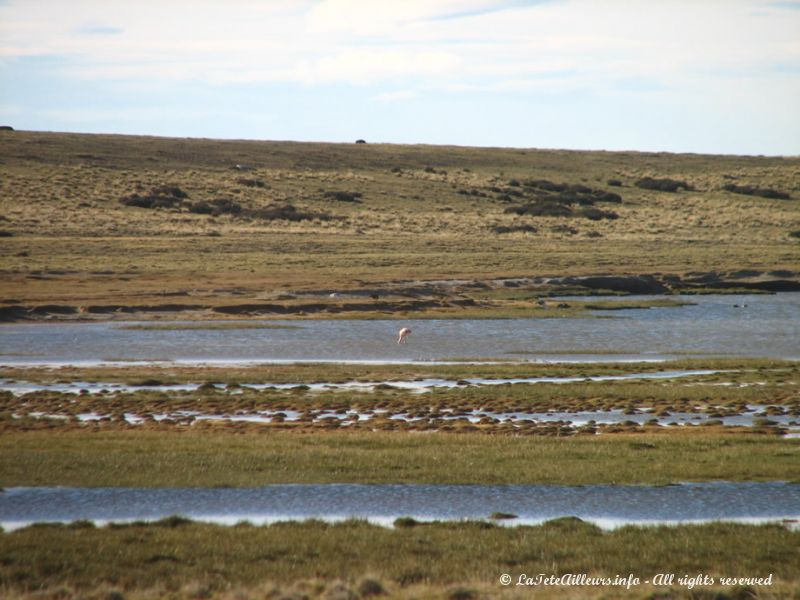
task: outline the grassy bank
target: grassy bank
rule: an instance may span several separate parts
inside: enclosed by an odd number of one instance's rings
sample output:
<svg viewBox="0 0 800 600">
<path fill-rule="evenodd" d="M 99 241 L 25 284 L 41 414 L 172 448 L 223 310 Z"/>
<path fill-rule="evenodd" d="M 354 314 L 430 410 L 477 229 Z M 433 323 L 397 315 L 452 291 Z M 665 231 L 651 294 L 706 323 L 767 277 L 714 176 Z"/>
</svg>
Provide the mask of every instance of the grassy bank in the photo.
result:
<svg viewBox="0 0 800 600">
<path fill-rule="evenodd" d="M 155 379 L 164 383 L 178 383 L 214 381 L 224 383 L 308 383 L 323 382 L 411 380 L 429 378 L 459 379 L 473 378 L 572 377 L 582 377 L 690 370 L 712 370 L 725 371 L 716 375 L 702 376 L 705 381 L 726 381 L 739 383 L 758 382 L 786 384 L 796 382 L 800 373 L 800 362 L 771 359 L 724 358 L 689 358 L 675 361 L 631 363 L 540 363 L 520 361 L 497 361 L 493 359 L 478 363 L 450 364 L 383 364 L 352 364 L 318 363 L 275 364 L 244 366 L 192 366 L 165 364 L 161 367 L 149 365 L 74 367 L 0 367 L 0 378 L 39 382 L 76 381 L 99 382 L 134 382 Z"/>
<path fill-rule="evenodd" d="M 353 598 L 390 593 L 394 598 L 465 598 L 494 597 L 508 591 L 512 597 L 529 597 L 537 589 L 500 585 L 500 574 L 509 574 L 516 583 L 520 575 L 580 573 L 608 577 L 633 575 L 644 581 L 659 573 L 676 573 L 675 595 L 658 598 L 688 597 L 688 588 L 677 585 L 677 578 L 702 572 L 710 577 L 773 577 L 773 586 L 748 589 L 763 598 L 787 597 L 800 586 L 796 566 L 800 560 L 800 534 L 779 526 L 750 526 L 727 524 L 649 528 L 626 527 L 609 533 L 574 519 L 562 519 L 539 526 L 506 528 L 479 523 L 417 525 L 413 527 L 386 529 L 354 521 L 331 525 L 313 522 L 278 524 L 264 527 L 203 525 L 170 519 L 154 524 L 119 525 L 100 529 L 81 523 L 70 526 L 36 526 L 0 535 L 0 590 L 11 595 L 34 589 L 62 589 L 61 598 L 70 598 L 69 591 L 112 590 L 134 597 L 148 591 L 155 597 L 205 598 L 219 595 L 230 598 L 298 597 Z M 658 588 L 643 584 L 632 588 L 559 588 L 543 591 L 546 597 L 644 597 L 649 593 L 670 591 L 670 586 Z M 713 596 L 711 590 L 730 589 L 718 585 L 694 588 L 695 598 L 746 598 L 747 590 L 737 585 L 733 596 Z"/>
<path fill-rule="evenodd" d="M 140 486 L 144 487 L 255 486 L 277 483 L 457 483 L 628 484 L 632 483 L 665 484 L 682 481 L 729 480 L 733 481 L 800 480 L 800 441 L 764 436 L 743 436 L 721 434 L 665 435 L 634 434 L 619 436 L 556 438 L 492 436 L 468 434 L 453 436 L 321 431 L 309 434 L 287 432 L 220 434 L 207 431 L 165 431 L 65 432 L 34 431 L 0 436 L 0 486 Z"/>
</svg>

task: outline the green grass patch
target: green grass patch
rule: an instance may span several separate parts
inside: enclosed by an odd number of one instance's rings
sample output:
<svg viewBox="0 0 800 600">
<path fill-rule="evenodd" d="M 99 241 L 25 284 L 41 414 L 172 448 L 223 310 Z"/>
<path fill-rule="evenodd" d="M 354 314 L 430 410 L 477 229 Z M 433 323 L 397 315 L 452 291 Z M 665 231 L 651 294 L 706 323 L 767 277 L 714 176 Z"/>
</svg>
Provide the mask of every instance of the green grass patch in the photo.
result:
<svg viewBox="0 0 800 600">
<path fill-rule="evenodd" d="M 561 438 L 479 435 L 413 435 L 398 433 L 323 431 L 304 433 L 282 431 L 217 433 L 211 428 L 203 431 L 182 430 L 90 432 L 78 431 L 55 433 L 50 431 L 6 432 L 0 439 L 0 486 L 121 486 L 164 487 L 257 486 L 278 483 L 404 483 L 503 484 L 507 483 L 552 484 L 664 484 L 681 481 L 729 480 L 734 481 L 800 480 L 800 441 L 775 437 L 696 433 L 692 435 L 635 434 Z"/>
<path fill-rule="evenodd" d="M 646 528 L 627 527 L 607 533 L 589 524 L 568 517 L 534 527 L 502 527 L 484 523 L 442 523 L 387 529 L 354 520 L 334 525 L 315 522 L 278 524 L 262 527 L 243 525 L 228 527 L 171 520 L 150 524 L 121 525 L 99 528 L 88 526 L 40 525 L 0 535 L 0 589 L 12 594 L 65 585 L 77 591 L 112 585 L 130 594 L 154 588 L 162 592 L 155 597 L 207 597 L 240 586 L 266 598 L 265 582 L 285 588 L 316 579 L 319 595 L 336 580 L 354 589 L 367 573 L 395 598 L 412 596 L 417 585 L 434 586 L 435 598 L 447 598 L 453 586 L 476 587 L 490 598 L 503 592 L 498 576 L 507 572 L 516 582 L 520 574 L 588 573 L 610 577 L 631 573 L 642 580 L 659 573 L 696 574 L 698 570 L 710 576 L 773 576 L 773 583 L 779 590 L 798 583 L 797 565 L 800 561 L 800 534 L 777 525 L 752 526 L 732 524 Z M 612 597 L 641 597 L 641 588 L 611 592 Z M 577 588 L 575 594 L 594 592 Z"/>
<path fill-rule="evenodd" d="M 258 365 L 240 367 L 176 366 L 159 367 L 134 365 L 125 367 L 90 367 L 28 368 L 0 367 L 0 377 L 35 382 L 67 380 L 114 382 L 154 378 L 167 383 L 218 381 L 228 383 L 297 383 L 400 380 L 431 377 L 451 379 L 476 378 L 559 377 L 648 373 L 683 370 L 711 370 L 740 371 L 756 374 L 764 380 L 797 378 L 800 371 L 800 362 L 771 359 L 720 358 L 687 358 L 679 360 L 660 362 L 626 363 L 543 364 L 513 360 L 505 362 L 483 361 L 478 364 L 416 365 L 372 365 L 321 363 L 309 363 Z"/>
</svg>

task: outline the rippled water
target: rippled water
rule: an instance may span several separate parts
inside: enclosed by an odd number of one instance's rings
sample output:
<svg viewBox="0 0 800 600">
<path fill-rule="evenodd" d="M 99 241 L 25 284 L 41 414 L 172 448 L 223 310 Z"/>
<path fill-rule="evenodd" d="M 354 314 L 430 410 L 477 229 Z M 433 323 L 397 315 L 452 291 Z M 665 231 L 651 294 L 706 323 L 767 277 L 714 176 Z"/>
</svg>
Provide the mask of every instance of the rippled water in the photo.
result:
<svg viewBox="0 0 800 600">
<path fill-rule="evenodd" d="M 698 305 L 692 306 L 606 311 L 601 314 L 611 318 L 561 319 L 419 320 L 340 320 L 294 321 L 295 329 L 157 330 L 125 330 L 121 322 L 58 324 L 12 324 L 0 326 L 0 364 L 94 363 L 100 361 L 265 362 L 308 361 L 407 362 L 477 358 L 596 361 L 654 360 L 691 354 L 786 358 L 800 358 L 800 292 L 774 295 L 694 296 L 683 298 Z M 397 345 L 396 332 L 403 325 L 413 329 L 408 344 Z"/>
<path fill-rule="evenodd" d="M 574 516 L 607 528 L 627 524 L 699 522 L 716 520 L 745 521 L 795 520 L 800 518 L 800 485 L 780 482 L 712 482 L 661 486 L 613 485 L 561 486 L 531 485 L 366 485 L 361 484 L 275 485 L 258 488 L 191 488 L 163 489 L 117 488 L 11 488 L 0 494 L 0 523 L 6 528 L 18 527 L 31 522 L 66 522 L 84 519 L 102 522 L 158 519 L 173 515 L 179 515 L 204 521 L 234 523 L 245 520 L 257 523 L 314 518 L 330 520 L 361 518 L 385 524 L 404 516 L 425 520 L 487 519 L 495 512 L 516 515 L 513 524 L 536 523 L 560 517 Z"/>
</svg>

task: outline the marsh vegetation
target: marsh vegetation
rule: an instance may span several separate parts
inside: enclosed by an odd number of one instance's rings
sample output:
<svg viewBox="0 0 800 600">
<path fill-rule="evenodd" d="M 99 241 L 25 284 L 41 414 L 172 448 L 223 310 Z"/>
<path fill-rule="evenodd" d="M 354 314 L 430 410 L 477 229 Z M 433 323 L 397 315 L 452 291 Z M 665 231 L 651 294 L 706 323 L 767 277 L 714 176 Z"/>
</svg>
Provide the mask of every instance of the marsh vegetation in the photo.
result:
<svg viewBox="0 0 800 600">
<path fill-rule="evenodd" d="M 796 568 L 800 535 L 779 525 L 751 526 L 728 524 L 648 528 L 627 527 L 609 533 L 576 519 L 559 519 L 540 526 L 508 528 L 487 523 L 439 523 L 386 529 L 355 520 L 331 525 L 318 522 L 288 523 L 259 527 L 243 524 L 232 527 L 199 524 L 173 517 L 153 524 L 136 523 L 98 528 L 84 522 L 71 525 L 40 525 L 0 535 L 0 589 L 13 597 L 43 589 L 51 591 L 49 596 L 68 599 L 92 592 L 108 599 L 113 590 L 121 597 L 224 598 L 318 598 L 410 597 L 435 598 L 530 597 L 514 587 L 504 588 L 499 584 L 499 574 L 546 573 L 591 573 L 606 576 L 631 573 L 643 579 L 662 572 L 695 573 L 697 564 L 704 564 L 703 572 L 718 577 L 734 573 L 773 574 L 774 585 L 766 593 L 789 594 L 798 587 Z M 574 589 L 572 597 L 643 597 L 649 593 L 669 593 L 669 589 L 637 586 L 633 589 Z M 746 598 L 747 590 L 716 586 L 693 590 L 694 594 L 733 593 L 713 598 Z M 683 598 L 686 591 L 676 584 L 670 598 Z M 338 585 L 338 595 L 330 593 Z"/>
</svg>

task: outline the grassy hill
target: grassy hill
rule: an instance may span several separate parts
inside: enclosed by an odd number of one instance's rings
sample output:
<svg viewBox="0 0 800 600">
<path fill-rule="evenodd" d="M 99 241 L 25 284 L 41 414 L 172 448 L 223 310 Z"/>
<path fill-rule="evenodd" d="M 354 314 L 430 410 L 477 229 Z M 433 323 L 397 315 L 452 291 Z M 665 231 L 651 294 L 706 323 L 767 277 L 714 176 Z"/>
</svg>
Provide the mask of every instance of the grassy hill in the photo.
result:
<svg viewBox="0 0 800 600">
<path fill-rule="evenodd" d="M 409 294 L 408 288 L 441 280 L 468 282 L 523 277 L 539 283 L 551 277 L 605 274 L 676 276 L 714 272 L 716 277 L 795 278 L 800 257 L 800 158 L 423 146 L 235 141 L 0 131 L 0 252 L 3 283 L 0 302 L 23 308 L 54 306 L 52 316 L 70 315 L 81 307 L 109 308 L 180 305 L 181 314 L 234 304 L 270 302 L 288 306 L 303 298 L 341 307 L 343 299 L 329 300 L 329 292 L 357 292 L 387 298 L 442 296 L 441 289 Z M 385 302 L 375 309 L 388 313 L 417 308 Z M 448 288 L 451 299 L 470 297 L 465 288 Z M 677 192 L 647 189 L 666 185 L 660 180 L 671 180 Z M 784 199 L 750 194 L 789 195 Z"/>
</svg>

